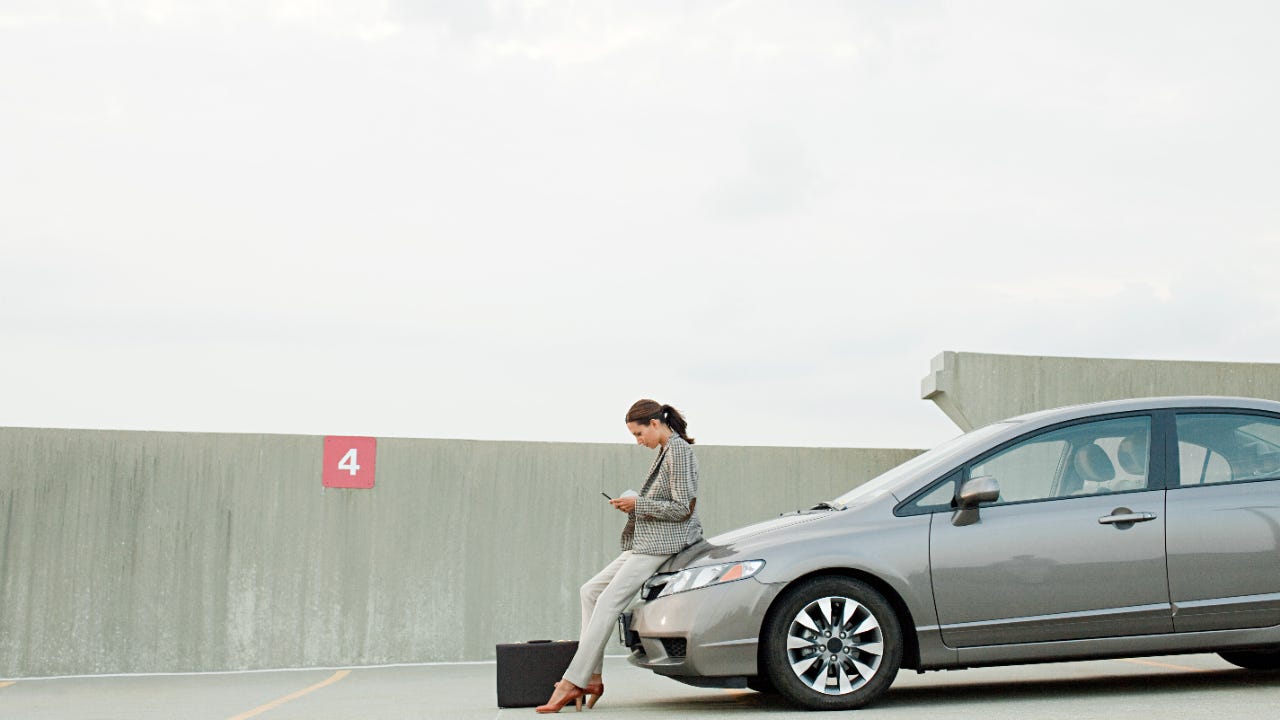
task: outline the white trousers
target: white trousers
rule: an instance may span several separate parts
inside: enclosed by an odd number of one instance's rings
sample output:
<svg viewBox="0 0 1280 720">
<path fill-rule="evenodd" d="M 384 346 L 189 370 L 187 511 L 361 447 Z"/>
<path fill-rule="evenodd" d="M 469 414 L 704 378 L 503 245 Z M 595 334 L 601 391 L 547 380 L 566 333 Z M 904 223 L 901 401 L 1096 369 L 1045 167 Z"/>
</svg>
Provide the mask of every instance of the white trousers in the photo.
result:
<svg viewBox="0 0 1280 720">
<path fill-rule="evenodd" d="M 670 555 L 646 555 L 625 551 L 580 588 L 582 627 L 578 649 L 563 677 L 579 687 L 585 687 L 591 676 L 602 672 L 604 651 L 616 628 L 618 616 L 634 598 L 644 583 Z"/>
</svg>

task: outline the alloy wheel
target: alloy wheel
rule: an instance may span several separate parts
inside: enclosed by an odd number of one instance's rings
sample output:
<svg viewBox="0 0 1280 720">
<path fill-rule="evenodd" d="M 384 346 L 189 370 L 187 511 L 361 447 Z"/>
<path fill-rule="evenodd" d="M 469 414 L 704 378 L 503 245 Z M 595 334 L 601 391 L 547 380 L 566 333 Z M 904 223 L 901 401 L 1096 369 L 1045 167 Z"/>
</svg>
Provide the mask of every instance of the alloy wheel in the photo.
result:
<svg viewBox="0 0 1280 720">
<path fill-rule="evenodd" d="M 868 608 L 852 598 L 836 596 L 818 598 L 804 606 L 791 621 L 786 638 L 787 656 L 792 671 L 800 681 L 813 690 L 829 695 L 846 695 L 859 689 L 871 680 L 879 670 L 884 654 L 884 637 L 880 622 Z"/>
</svg>

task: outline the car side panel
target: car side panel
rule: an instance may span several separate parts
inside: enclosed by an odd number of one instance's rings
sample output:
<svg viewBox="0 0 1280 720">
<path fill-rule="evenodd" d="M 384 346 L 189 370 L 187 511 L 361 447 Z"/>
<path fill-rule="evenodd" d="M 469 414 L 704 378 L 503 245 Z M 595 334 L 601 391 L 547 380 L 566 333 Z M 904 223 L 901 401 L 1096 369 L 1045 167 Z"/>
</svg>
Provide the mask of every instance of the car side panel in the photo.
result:
<svg viewBox="0 0 1280 720">
<path fill-rule="evenodd" d="M 1174 620 L 1176 631 L 1187 632 L 1280 625 L 1280 480 L 1170 488 L 1167 500 L 1168 564 L 1171 599 L 1176 609 Z"/>
<path fill-rule="evenodd" d="M 952 647 L 1051 641 L 1166 632 L 1173 631 L 1164 556 L 1163 491 L 1145 491 L 1058 499 L 1042 502 L 983 507 L 979 523 L 956 528 L 945 513 L 934 514 L 931 540 L 934 590 L 943 639 Z M 1127 526 L 1099 524 L 1098 519 L 1122 508 L 1151 513 L 1156 519 Z"/>
</svg>

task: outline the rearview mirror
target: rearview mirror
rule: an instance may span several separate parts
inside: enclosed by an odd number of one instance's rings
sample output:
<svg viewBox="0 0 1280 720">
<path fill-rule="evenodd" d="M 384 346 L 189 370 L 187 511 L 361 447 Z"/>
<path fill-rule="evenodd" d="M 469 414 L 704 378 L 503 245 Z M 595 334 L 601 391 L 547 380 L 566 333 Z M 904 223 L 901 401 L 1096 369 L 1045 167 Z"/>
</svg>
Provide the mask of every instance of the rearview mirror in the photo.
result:
<svg viewBox="0 0 1280 720">
<path fill-rule="evenodd" d="M 971 478 L 962 484 L 956 496 L 957 506 L 952 515 L 952 524 L 958 527 L 970 525 L 980 521 L 979 504 L 998 501 L 1000 494 L 999 484 L 993 476 L 979 476 Z"/>
</svg>

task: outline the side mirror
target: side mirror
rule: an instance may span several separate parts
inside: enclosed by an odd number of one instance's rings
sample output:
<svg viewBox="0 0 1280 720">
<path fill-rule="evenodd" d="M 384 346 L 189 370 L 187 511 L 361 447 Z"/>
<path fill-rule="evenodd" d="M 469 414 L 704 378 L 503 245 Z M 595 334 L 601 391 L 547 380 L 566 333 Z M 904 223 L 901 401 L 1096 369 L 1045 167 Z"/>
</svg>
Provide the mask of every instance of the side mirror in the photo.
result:
<svg viewBox="0 0 1280 720">
<path fill-rule="evenodd" d="M 1000 494 L 999 484 L 993 476 L 979 476 L 971 478 L 962 484 L 957 494 L 957 507 L 953 512 L 951 523 L 957 527 L 970 525 L 979 521 L 979 504 L 998 501 Z"/>
</svg>

